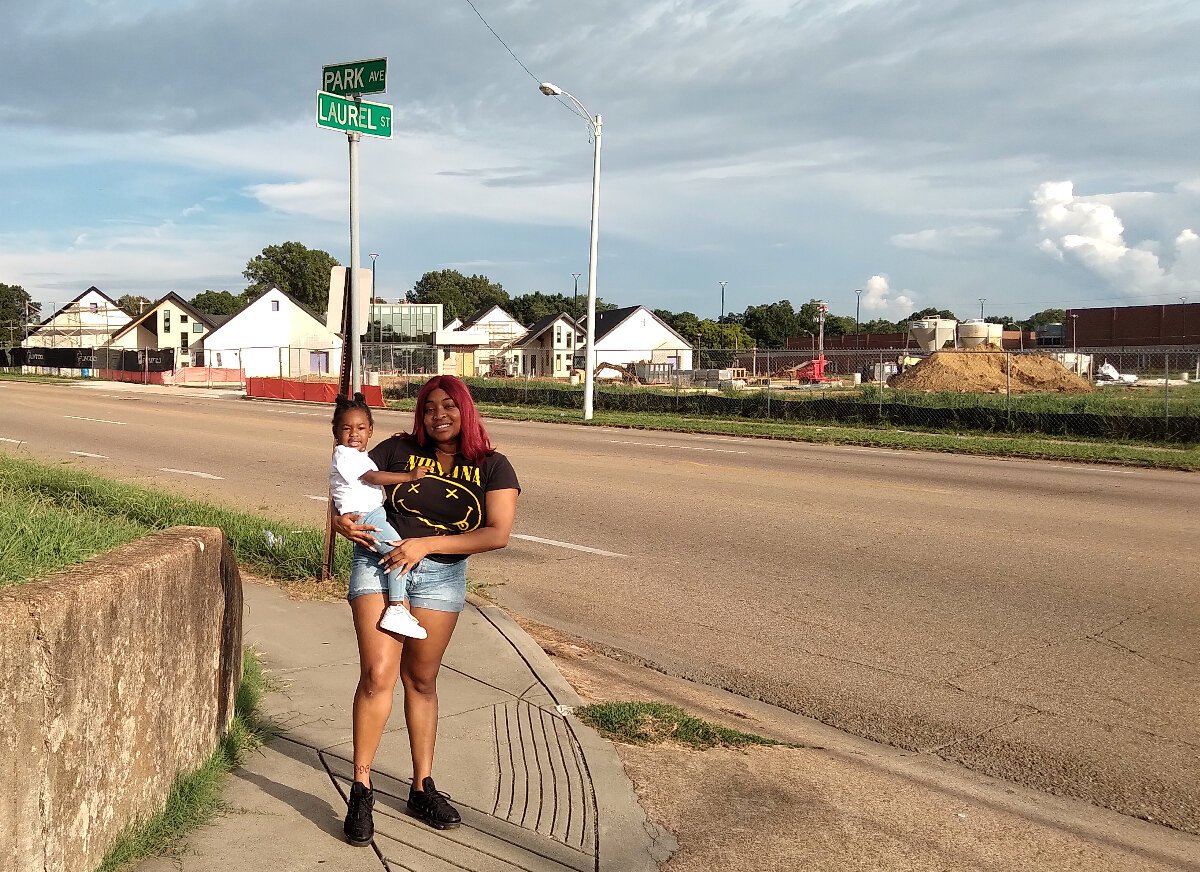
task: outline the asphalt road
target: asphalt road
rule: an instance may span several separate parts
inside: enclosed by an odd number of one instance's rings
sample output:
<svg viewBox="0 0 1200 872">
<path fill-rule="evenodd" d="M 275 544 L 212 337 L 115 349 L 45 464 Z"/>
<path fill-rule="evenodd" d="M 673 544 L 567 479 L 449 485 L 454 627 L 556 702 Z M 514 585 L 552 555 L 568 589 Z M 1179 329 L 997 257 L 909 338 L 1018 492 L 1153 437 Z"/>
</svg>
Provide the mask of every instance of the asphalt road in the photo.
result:
<svg viewBox="0 0 1200 872">
<path fill-rule="evenodd" d="M 512 459 L 523 484 L 515 539 L 507 550 L 473 560 L 472 575 L 503 605 L 543 623 L 645 660 L 657 668 L 805 714 L 864 737 L 954 760 L 980 771 L 1192 832 L 1200 832 L 1200 574 L 1197 557 L 1200 482 L 1193 474 L 621 430 L 495 421 L 488 424 L 495 444 Z M 330 443 L 327 409 L 241 400 L 198 392 L 0 383 L 0 450 L 78 465 L 108 475 L 314 525 L 322 520 Z M 375 438 L 411 424 L 411 414 L 380 413 Z"/>
</svg>

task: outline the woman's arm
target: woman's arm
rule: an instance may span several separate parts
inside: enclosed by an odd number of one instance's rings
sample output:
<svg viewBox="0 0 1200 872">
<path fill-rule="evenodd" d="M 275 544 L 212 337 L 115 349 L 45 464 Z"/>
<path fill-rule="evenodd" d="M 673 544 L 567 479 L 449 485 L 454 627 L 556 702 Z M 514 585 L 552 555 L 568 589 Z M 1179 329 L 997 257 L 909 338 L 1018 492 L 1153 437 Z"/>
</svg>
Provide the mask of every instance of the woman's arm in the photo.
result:
<svg viewBox="0 0 1200 872">
<path fill-rule="evenodd" d="M 343 515 L 333 515 L 332 524 L 334 532 L 350 540 L 369 549 L 374 550 L 376 543 L 376 539 L 368 534 L 377 530 L 375 526 L 357 523 L 361 515 L 357 513 L 348 513 Z"/>
<path fill-rule="evenodd" d="M 502 549 L 508 544 L 515 515 L 518 491 L 514 488 L 489 491 L 485 494 L 487 523 L 482 527 L 467 533 L 443 536 L 418 537 L 405 539 L 393 550 L 381 558 L 381 565 L 389 572 L 395 569 L 405 571 L 430 554 L 467 555 Z"/>
</svg>

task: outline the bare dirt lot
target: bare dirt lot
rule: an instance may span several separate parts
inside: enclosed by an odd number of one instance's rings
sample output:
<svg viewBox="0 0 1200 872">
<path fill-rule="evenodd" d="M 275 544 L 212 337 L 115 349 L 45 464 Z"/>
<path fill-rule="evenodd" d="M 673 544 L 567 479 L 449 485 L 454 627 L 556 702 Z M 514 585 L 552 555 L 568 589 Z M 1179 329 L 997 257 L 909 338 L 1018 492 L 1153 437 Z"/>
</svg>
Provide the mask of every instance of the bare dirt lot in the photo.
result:
<svg viewBox="0 0 1200 872">
<path fill-rule="evenodd" d="M 514 616 L 551 656 L 562 673 L 587 702 L 629 700 L 670 702 L 715 723 L 799 745 L 698 751 L 675 743 L 643 746 L 617 743 L 617 751 L 651 821 L 672 833 L 680 848 L 663 866 L 664 872 L 707 872 L 718 869 L 772 872 L 779 870 L 1033 870 L 1200 870 L 1200 839 L 1072 801 L 1060 799 L 978 775 L 926 755 L 913 754 L 855 739 L 812 721 L 611 657 L 553 629 Z"/>
</svg>

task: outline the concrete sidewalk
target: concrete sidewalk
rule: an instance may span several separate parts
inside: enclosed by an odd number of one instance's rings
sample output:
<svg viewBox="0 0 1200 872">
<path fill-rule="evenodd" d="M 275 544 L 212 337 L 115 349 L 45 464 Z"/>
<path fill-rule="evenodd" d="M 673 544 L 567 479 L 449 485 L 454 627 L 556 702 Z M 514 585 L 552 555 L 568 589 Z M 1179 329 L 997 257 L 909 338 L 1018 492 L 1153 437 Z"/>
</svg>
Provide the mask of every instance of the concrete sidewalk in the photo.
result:
<svg viewBox="0 0 1200 872">
<path fill-rule="evenodd" d="M 267 695 L 262 711 L 282 728 L 284 734 L 253 754 L 230 779 L 223 796 L 230 810 L 188 837 L 181 858 L 155 858 L 137 867 L 143 872 L 232 872 L 246 869 L 295 870 L 324 868 L 426 872 L 449 870 L 632 872 L 655 869 L 674 847 L 670 837 L 648 824 L 612 746 L 568 713 L 580 700 L 537 645 L 498 608 L 468 605 L 459 622 L 439 678 L 440 715 L 435 779 L 462 814 L 463 826 L 441 833 L 405 814 L 411 771 L 400 693 L 374 766 L 376 840 L 368 849 L 346 845 L 341 830 L 352 770 L 350 708 L 358 674 L 356 643 L 346 604 L 292 601 L 278 587 L 245 583 L 245 645 L 257 648 L 281 689 Z"/>
</svg>

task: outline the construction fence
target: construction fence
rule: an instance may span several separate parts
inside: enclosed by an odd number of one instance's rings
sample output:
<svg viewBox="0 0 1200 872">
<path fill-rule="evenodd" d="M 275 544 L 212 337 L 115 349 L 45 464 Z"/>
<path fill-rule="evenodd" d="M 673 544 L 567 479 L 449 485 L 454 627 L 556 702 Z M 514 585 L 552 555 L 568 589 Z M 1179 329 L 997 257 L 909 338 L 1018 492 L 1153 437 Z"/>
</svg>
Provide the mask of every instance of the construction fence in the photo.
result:
<svg viewBox="0 0 1200 872">
<path fill-rule="evenodd" d="M 595 410 L 803 422 L 883 425 L 924 430 L 1038 434 L 1055 436 L 1189 444 L 1200 442 L 1200 347 L 1171 349 L 1141 348 L 1040 352 L 973 351 L 929 357 L 913 349 L 827 351 L 824 356 L 810 350 L 682 349 L 680 356 L 694 354 L 700 366 L 687 370 L 654 363 L 618 363 L 621 353 L 605 355 L 612 367 L 600 371 L 594 401 Z M 564 379 L 515 378 L 471 380 L 473 395 L 482 403 L 583 409 L 583 388 Z M 384 392 L 390 398 L 414 397 L 424 380 L 417 378 L 398 383 Z"/>
</svg>

